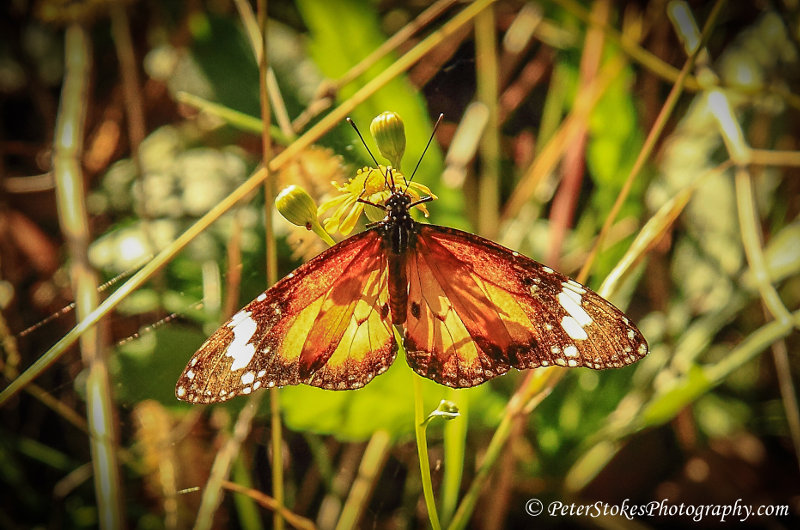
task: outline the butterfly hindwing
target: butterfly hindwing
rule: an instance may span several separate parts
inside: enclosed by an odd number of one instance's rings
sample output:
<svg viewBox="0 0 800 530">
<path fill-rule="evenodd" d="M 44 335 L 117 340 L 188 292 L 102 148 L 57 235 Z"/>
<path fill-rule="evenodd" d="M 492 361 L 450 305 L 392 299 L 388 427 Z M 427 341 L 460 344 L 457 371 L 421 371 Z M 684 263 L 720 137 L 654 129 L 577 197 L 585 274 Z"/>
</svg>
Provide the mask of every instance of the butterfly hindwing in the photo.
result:
<svg viewBox="0 0 800 530">
<path fill-rule="evenodd" d="M 346 239 L 297 269 L 244 307 L 210 337 L 192 358 L 177 382 L 175 396 L 185 401 L 200 403 L 218 402 L 265 387 L 303 383 L 324 388 L 345 389 L 359 388 L 387 369 L 395 357 L 397 349 L 391 328 L 388 306 L 387 271 L 380 238 L 373 229 Z"/>
<path fill-rule="evenodd" d="M 458 230 L 430 225 L 421 225 L 407 257 L 407 271 L 409 290 L 405 343 L 409 365 L 421 375 L 451 387 L 471 387 L 506 372 L 511 367 L 520 369 L 554 365 L 567 366 L 584 366 L 598 369 L 625 366 L 647 354 L 647 344 L 640 332 L 616 307 L 586 287 L 537 262 L 483 238 Z"/>
</svg>

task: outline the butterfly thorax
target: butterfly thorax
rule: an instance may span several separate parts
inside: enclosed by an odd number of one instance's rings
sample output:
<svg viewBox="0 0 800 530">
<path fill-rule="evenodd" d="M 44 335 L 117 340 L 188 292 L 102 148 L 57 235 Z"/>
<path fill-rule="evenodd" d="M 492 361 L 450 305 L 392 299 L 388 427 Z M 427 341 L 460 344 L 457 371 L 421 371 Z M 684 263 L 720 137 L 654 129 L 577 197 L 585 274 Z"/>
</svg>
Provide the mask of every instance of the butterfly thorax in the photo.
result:
<svg viewBox="0 0 800 530">
<path fill-rule="evenodd" d="M 400 192 L 395 192 L 386 200 L 385 207 L 386 214 L 383 220 L 378 223 L 378 228 L 381 234 L 386 250 L 392 254 L 402 254 L 406 252 L 409 246 L 413 241 L 413 234 L 416 233 L 416 223 L 411 216 L 409 212 L 409 207 L 411 203 L 411 197 L 404 193 Z"/>
<path fill-rule="evenodd" d="M 406 274 L 406 258 L 409 248 L 413 246 L 417 232 L 417 224 L 410 215 L 409 210 L 411 203 L 411 197 L 402 192 L 395 192 L 385 202 L 386 217 L 377 224 L 377 229 L 381 235 L 388 263 L 389 293 L 389 303 L 392 315 L 392 322 L 396 325 L 405 323 L 407 315 L 408 285 Z"/>
</svg>

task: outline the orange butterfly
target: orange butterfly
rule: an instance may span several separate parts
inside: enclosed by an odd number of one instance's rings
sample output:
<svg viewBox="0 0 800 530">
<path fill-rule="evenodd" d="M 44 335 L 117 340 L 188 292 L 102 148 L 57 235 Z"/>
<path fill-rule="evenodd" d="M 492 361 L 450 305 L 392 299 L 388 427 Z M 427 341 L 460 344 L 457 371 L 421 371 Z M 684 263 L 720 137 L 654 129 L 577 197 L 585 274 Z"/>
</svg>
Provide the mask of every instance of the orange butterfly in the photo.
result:
<svg viewBox="0 0 800 530">
<path fill-rule="evenodd" d="M 257 297 L 208 338 L 191 359 L 178 380 L 175 392 L 179 399 L 195 403 L 220 402 L 265 387 L 304 384 L 335 390 L 358 389 L 389 368 L 398 350 L 392 326 L 400 331 L 409 366 L 421 376 L 454 388 L 472 387 L 510 370 L 549 366 L 611 368 L 633 363 L 647 354 L 648 346 L 640 331 L 619 309 L 589 289 L 546 266 L 484 238 L 455 229 L 419 223 L 411 219 L 409 208 L 433 199 L 427 196 L 414 201 L 407 191 L 396 187 L 390 170 L 385 179 L 391 194 L 382 204 L 368 203 L 385 210 L 385 218 L 321 253 Z"/>
</svg>

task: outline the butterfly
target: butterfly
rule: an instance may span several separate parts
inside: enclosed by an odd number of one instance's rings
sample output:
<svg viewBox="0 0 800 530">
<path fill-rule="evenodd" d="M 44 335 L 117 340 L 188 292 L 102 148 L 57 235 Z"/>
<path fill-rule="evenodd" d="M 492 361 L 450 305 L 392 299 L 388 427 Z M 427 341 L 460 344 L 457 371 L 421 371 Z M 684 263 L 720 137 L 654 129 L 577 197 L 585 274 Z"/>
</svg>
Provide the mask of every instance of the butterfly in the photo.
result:
<svg viewBox="0 0 800 530">
<path fill-rule="evenodd" d="M 489 240 L 464 231 L 414 221 L 408 210 L 434 198 L 429 196 L 413 199 L 407 185 L 396 185 L 390 170 L 385 175 L 389 196 L 381 204 L 358 199 L 384 211 L 386 216 L 363 231 L 338 243 L 295 270 L 249 303 L 212 334 L 192 357 L 177 382 L 175 392 L 178 399 L 194 403 L 216 403 L 266 387 L 304 384 L 332 390 L 359 389 L 389 368 L 399 351 L 393 328 L 400 333 L 408 365 L 421 376 L 454 388 L 472 387 L 510 371 L 546 366 L 616 368 L 636 362 L 648 353 L 648 344 L 640 331 L 619 309 L 585 286 L 544 265 Z"/>
</svg>

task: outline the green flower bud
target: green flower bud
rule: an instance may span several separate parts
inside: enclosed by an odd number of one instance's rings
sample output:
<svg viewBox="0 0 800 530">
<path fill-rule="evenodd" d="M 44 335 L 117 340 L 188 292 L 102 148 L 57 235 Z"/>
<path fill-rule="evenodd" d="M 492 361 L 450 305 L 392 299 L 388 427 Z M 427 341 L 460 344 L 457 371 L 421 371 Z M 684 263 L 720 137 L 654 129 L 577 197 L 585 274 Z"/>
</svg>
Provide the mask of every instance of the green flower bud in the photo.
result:
<svg viewBox="0 0 800 530">
<path fill-rule="evenodd" d="M 394 168 L 400 169 L 401 165 L 401 161 L 405 151 L 406 141 L 403 122 L 400 116 L 394 112 L 386 111 L 374 118 L 370 125 L 370 130 L 382 155 L 388 160 Z"/>
<path fill-rule="evenodd" d="M 312 231 L 325 241 L 328 245 L 332 246 L 336 243 L 324 229 L 319 221 L 317 211 L 317 206 L 312 197 L 301 187 L 294 185 L 290 185 L 282 190 L 275 199 L 275 205 L 279 212 L 290 222 L 298 226 L 303 226 L 308 230 Z"/>
<path fill-rule="evenodd" d="M 319 223 L 317 215 L 317 207 L 311 196 L 301 187 L 294 185 L 290 185 L 281 191 L 275 199 L 275 205 L 278 211 L 290 222 L 298 226 L 304 226 L 310 231 L 314 225 Z"/>
<path fill-rule="evenodd" d="M 442 399 L 434 413 L 447 420 L 455 419 L 460 414 L 458 406 L 454 402 Z"/>
<path fill-rule="evenodd" d="M 422 423 L 423 427 L 427 428 L 427 426 L 433 419 L 438 417 L 448 421 L 457 418 L 460 414 L 459 410 L 457 405 L 451 401 L 445 400 L 443 399 L 435 410 L 432 411 Z"/>
</svg>

